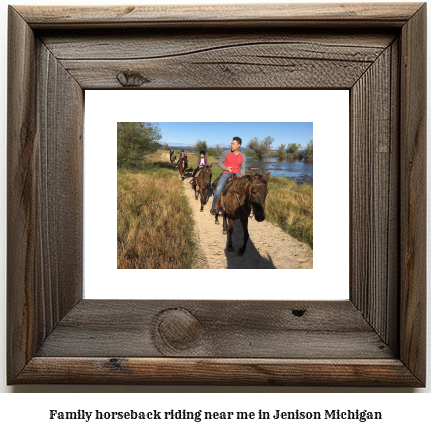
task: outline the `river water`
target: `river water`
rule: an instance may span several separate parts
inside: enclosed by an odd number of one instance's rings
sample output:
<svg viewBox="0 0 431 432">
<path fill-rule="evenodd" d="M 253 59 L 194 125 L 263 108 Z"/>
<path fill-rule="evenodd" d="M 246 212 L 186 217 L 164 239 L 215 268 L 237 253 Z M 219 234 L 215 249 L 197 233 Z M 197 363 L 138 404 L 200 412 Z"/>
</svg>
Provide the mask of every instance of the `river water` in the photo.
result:
<svg viewBox="0 0 431 432">
<path fill-rule="evenodd" d="M 271 172 L 271 176 L 290 178 L 295 180 L 299 184 L 307 183 L 313 185 L 313 164 L 305 163 L 301 161 L 284 161 L 280 162 L 277 158 L 265 158 L 261 161 L 257 161 L 250 157 L 246 157 L 246 162 L 247 168 L 258 168 L 262 173 Z"/>
</svg>

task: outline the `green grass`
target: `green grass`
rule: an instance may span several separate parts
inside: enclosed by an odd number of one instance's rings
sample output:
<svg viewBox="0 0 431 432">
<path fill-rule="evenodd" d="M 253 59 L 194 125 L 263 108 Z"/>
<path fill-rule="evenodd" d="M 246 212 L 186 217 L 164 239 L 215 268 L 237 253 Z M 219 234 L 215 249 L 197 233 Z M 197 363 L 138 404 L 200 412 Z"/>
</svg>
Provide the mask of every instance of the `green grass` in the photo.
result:
<svg viewBox="0 0 431 432">
<path fill-rule="evenodd" d="M 286 232 L 295 238 L 308 244 L 313 248 L 313 186 L 305 184 L 298 186 L 294 180 L 277 177 L 271 177 L 268 186 L 268 195 L 266 201 L 266 208 L 267 220 L 279 226 Z"/>
</svg>

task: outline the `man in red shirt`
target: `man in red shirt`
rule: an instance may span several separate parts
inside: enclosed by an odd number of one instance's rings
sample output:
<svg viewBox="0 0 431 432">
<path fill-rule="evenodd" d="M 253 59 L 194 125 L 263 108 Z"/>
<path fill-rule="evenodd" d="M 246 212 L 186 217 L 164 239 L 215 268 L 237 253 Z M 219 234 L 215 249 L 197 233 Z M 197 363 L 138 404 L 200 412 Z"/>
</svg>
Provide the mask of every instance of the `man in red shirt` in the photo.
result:
<svg viewBox="0 0 431 432">
<path fill-rule="evenodd" d="M 228 179 L 232 174 L 236 174 L 240 177 L 245 176 L 245 167 L 246 159 L 244 155 L 239 151 L 242 141 L 240 137 L 233 137 L 231 145 L 231 150 L 224 151 L 220 157 L 218 164 L 223 170 L 214 192 L 214 196 L 210 213 L 216 216 L 217 210 L 215 207 L 217 201 Z"/>
</svg>

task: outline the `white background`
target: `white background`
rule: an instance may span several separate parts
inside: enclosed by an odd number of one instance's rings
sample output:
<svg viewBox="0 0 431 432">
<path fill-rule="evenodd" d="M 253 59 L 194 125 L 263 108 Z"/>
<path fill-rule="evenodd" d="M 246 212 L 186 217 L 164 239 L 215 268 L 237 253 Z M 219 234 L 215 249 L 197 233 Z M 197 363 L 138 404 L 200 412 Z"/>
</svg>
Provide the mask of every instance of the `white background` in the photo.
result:
<svg viewBox="0 0 431 432">
<path fill-rule="evenodd" d="M 115 422 L 104 422 L 100 425 L 73 421 L 55 422 L 48 420 L 49 409 L 75 410 L 80 409 L 94 410 L 157 409 L 162 410 L 211 408 L 212 410 L 273 409 L 289 410 L 294 409 L 320 410 L 341 408 L 379 410 L 384 413 L 384 420 L 380 422 L 340 422 L 318 423 L 319 430 L 359 430 L 376 431 L 389 430 L 396 431 L 411 428 L 429 429 L 429 407 L 431 403 L 431 374 L 428 367 L 428 387 L 424 390 L 368 388 L 324 388 L 222 387 L 218 388 L 206 387 L 103 386 L 43 385 L 7 387 L 5 383 L 5 251 L 3 247 L 0 271 L 2 277 L 0 307 L 2 312 L 0 354 L 0 392 L 0 425 L 3 430 L 26 428 L 34 430 L 54 430 L 74 431 L 78 427 L 94 430 L 115 430 L 126 424 Z M 5 66 L 6 60 L 7 5 L 3 2 L 1 6 L 1 79 L 3 84 L 0 88 L 2 103 L 0 107 L 0 122 L 3 149 L 5 144 L 6 104 L 5 100 L 6 78 Z M 120 3 L 120 1 L 83 1 L 15 0 L 13 4 L 64 4 L 85 5 L 94 4 L 103 5 Z M 182 429 L 196 428 L 238 430 L 238 423 L 195 424 L 175 422 L 174 427 Z M 291 427 L 315 425 L 312 423 L 271 423 L 271 429 L 285 431 Z M 0 202 L 3 221 L 0 232 L 1 241 L 5 244 L 4 213 L 4 202 L 5 192 L 3 187 Z M 142 430 L 155 424 L 127 423 L 128 430 Z M 182 3 L 223 3 L 216 0 L 184 1 Z M 263 427 L 260 423 L 250 422 L 242 425 L 249 428 Z M 135 4 L 174 3 L 154 0 L 150 2 L 134 1 Z M 106 394 L 92 395 L 91 392 L 124 392 L 120 395 Z M 431 356 L 429 352 L 431 328 L 428 322 L 428 360 Z M 5 168 L 5 154 L 0 152 L 0 165 Z M 252 0 L 230 3 L 257 3 Z M 40 395 L 24 394 L 32 392 L 45 393 Z M 428 298 L 428 312 L 431 307 Z M 170 392 L 175 394 L 158 394 Z M 423 393 L 415 395 L 409 393 Z"/>
<path fill-rule="evenodd" d="M 96 91 L 86 91 L 85 100 L 85 270 L 85 299 L 249 299 L 322 300 L 347 299 L 349 295 L 349 95 L 348 90 L 336 91 L 239 90 L 217 91 L 205 90 L 121 91 Z M 223 122 L 227 121 L 250 122 L 313 122 L 314 172 L 314 212 L 313 269 L 278 270 L 274 273 L 267 270 L 229 270 L 229 284 L 220 283 L 223 279 L 222 270 L 117 270 L 116 241 L 117 216 L 116 173 L 116 121 L 206 121 Z M 199 284 L 187 283 L 179 287 L 172 282 L 181 274 L 182 280 L 195 281 L 200 277 L 212 282 L 204 291 Z M 203 100 L 212 101 L 203 110 L 199 102 Z M 265 109 L 259 109 L 256 98 L 264 102 Z M 238 107 L 228 104 L 229 100 L 241 101 Z"/>
</svg>

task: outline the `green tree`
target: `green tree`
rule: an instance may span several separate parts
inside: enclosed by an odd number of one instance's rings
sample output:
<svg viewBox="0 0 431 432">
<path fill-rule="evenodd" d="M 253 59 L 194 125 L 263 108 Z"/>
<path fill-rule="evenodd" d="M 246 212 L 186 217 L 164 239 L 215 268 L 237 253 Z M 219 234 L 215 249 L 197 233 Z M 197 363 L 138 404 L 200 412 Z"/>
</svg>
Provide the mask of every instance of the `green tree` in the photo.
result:
<svg viewBox="0 0 431 432">
<path fill-rule="evenodd" d="M 300 151 L 301 145 L 296 143 L 289 143 L 286 150 L 287 158 L 290 159 L 299 159 L 301 158 Z"/>
<path fill-rule="evenodd" d="M 217 144 L 216 147 L 216 151 L 217 155 L 221 155 L 223 151 L 223 149 L 221 145 L 219 144 Z"/>
<path fill-rule="evenodd" d="M 307 144 L 307 146 L 304 152 L 304 161 L 308 163 L 313 163 L 313 140 L 309 140 L 311 141 Z"/>
<path fill-rule="evenodd" d="M 285 144 L 281 144 L 278 149 L 277 152 L 277 156 L 280 161 L 285 160 L 286 158 L 286 146 Z"/>
<path fill-rule="evenodd" d="M 169 144 L 165 143 L 164 145 L 163 143 L 163 150 L 169 151 L 170 149 L 170 148 Z"/>
<path fill-rule="evenodd" d="M 117 122 L 117 168 L 138 168 L 142 163 L 144 156 L 157 150 L 160 140 L 162 136 L 159 127 L 155 123 L 135 122 Z"/>
<path fill-rule="evenodd" d="M 248 148 L 253 151 L 253 158 L 256 160 L 261 160 L 265 157 L 266 157 L 270 154 L 271 150 L 270 146 L 274 140 L 275 139 L 269 136 L 264 139 L 259 141 L 257 137 L 255 137 L 248 142 L 247 147 Z"/>
<path fill-rule="evenodd" d="M 208 147 L 206 141 L 204 140 L 197 140 L 193 148 L 193 151 L 196 153 L 200 153 L 198 152 L 203 151 L 207 152 L 208 151 Z"/>
<path fill-rule="evenodd" d="M 207 152 L 206 155 L 209 156 L 217 156 L 217 150 L 215 148 L 211 147 L 209 147 Z"/>
</svg>

